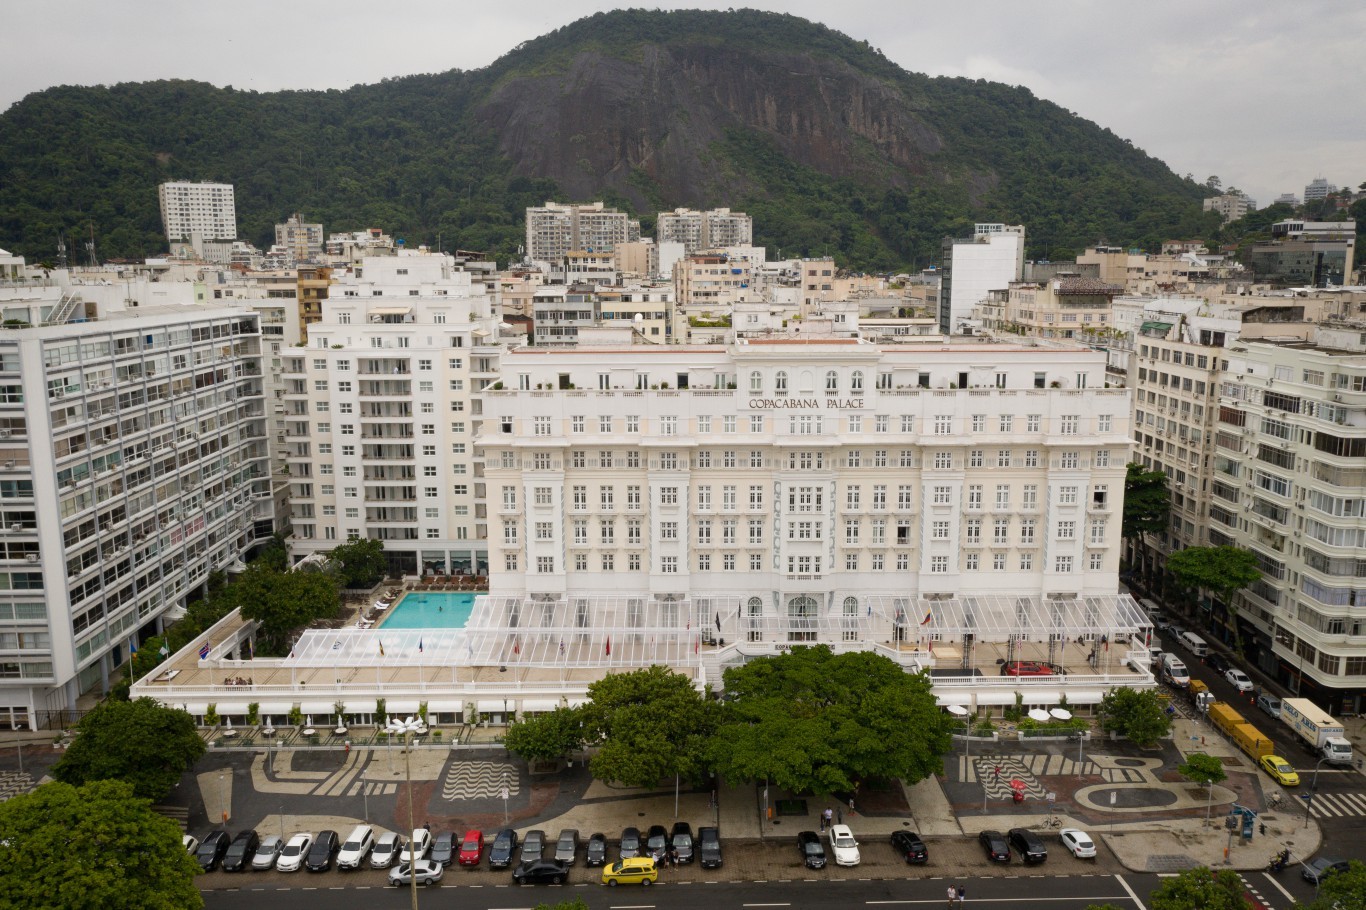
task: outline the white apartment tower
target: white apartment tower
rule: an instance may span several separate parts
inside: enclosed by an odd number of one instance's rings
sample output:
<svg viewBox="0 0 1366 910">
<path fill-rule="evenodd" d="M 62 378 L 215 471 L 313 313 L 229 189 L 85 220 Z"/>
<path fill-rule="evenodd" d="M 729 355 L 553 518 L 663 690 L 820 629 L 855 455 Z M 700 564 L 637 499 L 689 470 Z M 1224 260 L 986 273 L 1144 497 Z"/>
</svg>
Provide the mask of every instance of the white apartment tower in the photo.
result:
<svg viewBox="0 0 1366 910">
<path fill-rule="evenodd" d="M 48 726 L 84 692 L 107 690 L 110 674 L 140 641 L 160 631 L 163 614 L 178 606 L 216 570 L 226 569 L 274 532 L 261 371 L 261 339 L 258 316 L 243 311 L 203 305 L 190 307 L 153 307 L 81 323 L 12 330 L 0 342 L 0 522 L 6 583 L 0 593 L 0 726 Z"/>
<path fill-rule="evenodd" d="M 217 240 L 231 241 L 237 239 L 237 228 L 233 185 L 205 182 L 167 182 L 158 187 L 162 218 L 168 242 L 175 243 L 197 237 L 204 241 Z"/>
<path fill-rule="evenodd" d="M 657 219 L 657 238 L 659 243 L 682 243 L 686 255 L 738 246 L 748 246 L 752 244 L 752 218 L 744 213 L 732 212 L 727 208 L 719 208 L 706 211 L 678 208 L 671 212 L 660 212 Z"/>
<path fill-rule="evenodd" d="M 943 243 L 942 278 L 939 319 L 940 332 L 947 335 L 958 332 L 961 325 L 972 317 L 974 309 L 987 298 L 989 292 L 1008 288 L 1011 282 L 1020 280 L 1023 271 L 1025 226 L 984 223 L 975 225 L 973 237 L 963 239 L 945 239 Z"/>
<path fill-rule="evenodd" d="M 367 257 L 336 281 L 322 307 L 322 320 L 309 326 L 309 347 L 285 352 L 285 373 L 294 557 L 327 550 L 354 536 L 384 540 L 394 573 L 486 571 L 482 467 L 472 446 L 480 415 L 476 392 L 498 379 L 497 317 L 483 287 L 449 255 L 406 250 L 395 256 Z"/>
<path fill-rule="evenodd" d="M 544 206 L 527 208 L 526 213 L 526 258 L 533 262 L 549 264 L 557 263 L 567 254 L 573 252 L 612 253 L 618 243 L 638 241 L 640 237 L 640 222 L 632 219 L 625 213 L 606 208 L 601 201 L 588 204 L 565 204 L 548 201 Z"/>
</svg>

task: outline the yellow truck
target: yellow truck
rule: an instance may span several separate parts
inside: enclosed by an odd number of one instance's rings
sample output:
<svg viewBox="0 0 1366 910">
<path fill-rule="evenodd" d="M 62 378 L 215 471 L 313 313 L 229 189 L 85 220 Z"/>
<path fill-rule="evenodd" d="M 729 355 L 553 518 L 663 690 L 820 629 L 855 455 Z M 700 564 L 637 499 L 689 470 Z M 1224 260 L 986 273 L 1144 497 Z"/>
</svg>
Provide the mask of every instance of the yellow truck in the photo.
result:
<svg viewBox="0 0 1366 910">
<path fill-rule="evenodd" d="M 1236 746 L 1256 761 L 1265 755 L 1272 754 L 1275 748 L 1274 743 L 1251 724 L 1243 723 L 1234 727 L 1230 736 Z"/>
<path fill-rule="evenodd" d="M 1216 702 L 1209 707 L 1208 714 L 1215 727 L 1227 735 L 1232 736 L 1235 727 L 1248 723 L 1237 710 L 1227 703 L 1221 702 Z"/>
</svg>

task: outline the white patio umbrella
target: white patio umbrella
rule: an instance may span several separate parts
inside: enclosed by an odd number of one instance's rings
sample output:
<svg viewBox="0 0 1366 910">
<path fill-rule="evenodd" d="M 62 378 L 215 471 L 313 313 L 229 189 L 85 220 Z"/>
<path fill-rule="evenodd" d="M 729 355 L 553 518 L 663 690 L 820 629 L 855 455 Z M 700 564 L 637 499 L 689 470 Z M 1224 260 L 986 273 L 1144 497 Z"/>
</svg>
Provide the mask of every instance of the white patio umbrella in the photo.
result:
<svg viewBox="0 0 1366 910">
<path fill-rule="evenodd" d="M 1058 707 L 1050 710 L 1049 714 L 1055 719 L 1064 721 L 1072 719 L 1072 713 L 1064 708 Z"/>
<path fill-rule="evenodd" d="M 963 717 L 967 715 L 968 711 L 962 705 L 950 704 L 945 707 L 948 712 L 956 717 Z"/>
<path fill-rule="evenodd" d="M 1028 711 L 1028 716 L 1032 719 L 1039 722 L 1047 722 L 1050 718 L 1049 713 L 1043 709 L 1035 708 Z"/>
</svg>

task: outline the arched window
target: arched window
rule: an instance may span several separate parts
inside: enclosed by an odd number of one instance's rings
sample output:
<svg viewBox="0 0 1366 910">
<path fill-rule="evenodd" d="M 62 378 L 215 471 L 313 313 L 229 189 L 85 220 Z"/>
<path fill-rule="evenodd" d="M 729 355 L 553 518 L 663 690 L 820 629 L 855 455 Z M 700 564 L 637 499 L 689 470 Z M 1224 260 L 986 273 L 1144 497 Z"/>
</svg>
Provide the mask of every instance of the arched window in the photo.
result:
<svg viewBox="0 0 1366 910">
<path fill-rule="evenodd" d="M 856 392 L 863 392 L 863 387 L 864 377 L 862 371 L 853 371 L 851 378 L 851 391 Z"/>
<path fill-rule="evenodd" d="M 786 371 L 780 371 L 776 374 L 775 381 L 775 391 L 779 394 L 783 394 L 787 392 L 788 386 L 788 379 Z"/>
<path fill-rule="evenodd" d="M 815 598 L 808 595 L 799 595 L 791 599 L 788 603 L 788 620 L 789 628 L 788 641 L 816 641 L 818 624 L 818 607 Z"/>
<path fill-rule="evenodd" d="M 747 603 L 748 633 L 748 641 L 761 641 L 763 636 L 762 629 L 762 616 L 763 610 L 761 597 L 750 597 Z"/>
<path fill-rule="evenodd" d="M 762 378 L 760 372 L 755 371 L 750 373 L 749 384 L 749 389 L 751 393 L 762 393 Z"/>
<path fill-rule="evenodd" d="M 843 641 L 850 642 L 859 640 L 858 617 L 859 606 L 857 597 L 849 596 L 843 600 Z"/>
<path fill-rule="evenodd" d="M 838 377 L 836 372 L 832 370 L 826 373 L 825 382 L 825 390 L 832 393 L 838 391 Z"/>
</svg>

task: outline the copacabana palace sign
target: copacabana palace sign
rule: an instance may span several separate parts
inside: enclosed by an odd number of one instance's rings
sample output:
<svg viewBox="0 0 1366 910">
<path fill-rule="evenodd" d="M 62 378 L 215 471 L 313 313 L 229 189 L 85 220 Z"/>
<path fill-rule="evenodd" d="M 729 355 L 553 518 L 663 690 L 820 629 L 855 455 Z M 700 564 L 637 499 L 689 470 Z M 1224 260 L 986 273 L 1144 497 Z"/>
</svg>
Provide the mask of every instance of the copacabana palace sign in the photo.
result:
<svg viewBox="0 0 1366 910">
<path fill-rule="evenodd" d="M 831 409 L 835 410 L 860 409 L 864 408 L 864 398 L 763 398 L 751 397 L 748 402 L 749 408 L 753 410 L 808 410 Z"/>
</svg>

